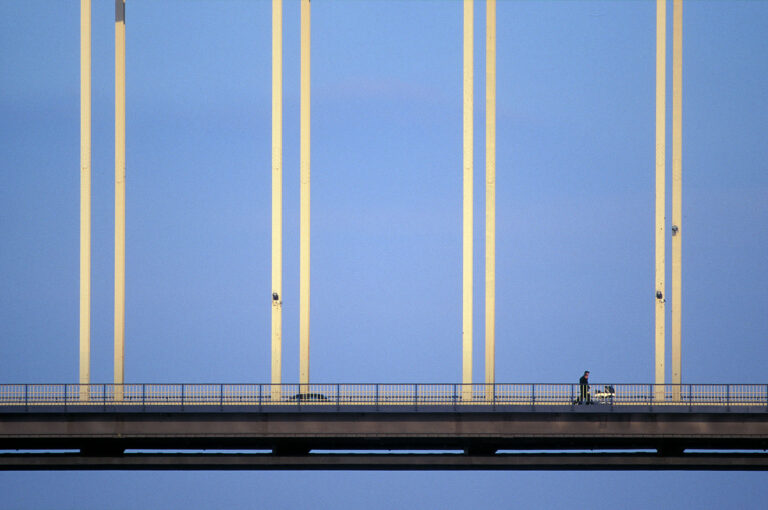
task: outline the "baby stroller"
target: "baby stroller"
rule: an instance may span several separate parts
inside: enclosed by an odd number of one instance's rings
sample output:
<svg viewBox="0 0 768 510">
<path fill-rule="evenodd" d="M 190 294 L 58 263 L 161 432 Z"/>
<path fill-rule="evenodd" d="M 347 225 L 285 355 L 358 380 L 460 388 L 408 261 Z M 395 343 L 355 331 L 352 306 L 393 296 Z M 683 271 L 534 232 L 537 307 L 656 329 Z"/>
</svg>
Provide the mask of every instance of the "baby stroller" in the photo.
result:
<svg viewBox="0 0 768 510">
<path fill-rule="evenodd" d="M 612 403 L 615 395 L 615 388 L 611 385 L 606 385 L 602 390 L 598 389 L 594 394 L 594 398 L 601 403 Z"/>
</svg>

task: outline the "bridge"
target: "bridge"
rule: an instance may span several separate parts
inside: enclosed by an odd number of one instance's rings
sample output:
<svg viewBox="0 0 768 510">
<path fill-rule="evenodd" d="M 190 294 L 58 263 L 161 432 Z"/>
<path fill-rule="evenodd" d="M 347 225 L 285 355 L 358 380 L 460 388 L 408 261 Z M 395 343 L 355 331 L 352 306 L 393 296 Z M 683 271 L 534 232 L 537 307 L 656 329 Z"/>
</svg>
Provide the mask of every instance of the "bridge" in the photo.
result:
<svg viewBox="0 0 768 510">
<path fill-rule="evenodd" d="M 768 385 L 597 385 L 587 399 L 579 400 L 579 385 L 534 383 L 485 385 L 435 384 L 336 384 L 286 385 L 254 384 L 133 384 L 118 388 L 114 385 L 0 385 L 0 448 L 28 451 L 0 454 L 0 469 L 44 470 L 61 469 L 501 469 L 669 469 L 768 470 Z"/>
</svg>

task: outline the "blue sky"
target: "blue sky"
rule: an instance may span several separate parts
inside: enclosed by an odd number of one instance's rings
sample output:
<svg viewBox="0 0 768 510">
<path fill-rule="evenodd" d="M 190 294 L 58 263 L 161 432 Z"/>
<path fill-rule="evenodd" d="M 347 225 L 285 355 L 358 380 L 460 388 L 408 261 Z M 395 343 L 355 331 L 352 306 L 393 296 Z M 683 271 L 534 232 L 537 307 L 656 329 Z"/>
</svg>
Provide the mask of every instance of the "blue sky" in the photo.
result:
<svg viewBox="0 0 768 510">
<path fill-rule="evenodd" d="M 653 375 L 653 274 L 655 71 L 655 1 L 498 1 L 497 162 L 497 381 L 502 382 L 574 382 L 587 367 L 596 382 L 651 382 Z M 461 59 L 462 9 L 459 1 L 316 0 L 312 5 L 312 382 L 459 382 L 461 377 Z M 127 0 L 127 199 L 126 382 L 265 382 L 269 381 L 271 181 L 271 2 L 239 0 Z M 686 1 L 684 9 L 683 175 L 683 382 L 764 383 L 768 343 L 768 229 L 768 98 L 768 1 Z M 77 382 L 79 223 L 79 2 L 4 0 L 0 5 L 0 344 L 0 382 Z M 194 508 L 401 507 L 564 506 L 582 502 L 606 508 L 753 506 L 767 496 L 761 474 L 560 473 L 261 473 L 5 473 L 0 481 L 8 508 Z M 114 215 L 114 2 L 96 0 L 93 7 L 93 228 L 92 381 L 112 382 Z M 284 0 L 284 379 L 298 380 L 299 3 Z M 475 5 L 475 380 L 483 378 L 484 126 L 484 1 Z M 671 1 L 667 61 L 671 65 Z"/>
</svg>

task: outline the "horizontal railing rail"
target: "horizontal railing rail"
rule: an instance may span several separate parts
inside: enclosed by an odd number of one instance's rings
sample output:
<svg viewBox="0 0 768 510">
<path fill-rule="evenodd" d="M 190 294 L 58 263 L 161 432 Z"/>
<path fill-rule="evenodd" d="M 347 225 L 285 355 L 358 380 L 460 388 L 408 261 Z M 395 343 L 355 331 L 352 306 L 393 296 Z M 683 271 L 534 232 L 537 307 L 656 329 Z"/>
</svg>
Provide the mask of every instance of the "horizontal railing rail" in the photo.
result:
<svg viewBox="0 0 768 510">
<path fill-rule="evenodd" d="M 265 407 L 276 406 L 314 407 L 321 406 L 373 406 L 380 409 L 389 406 L 411 406 L 415 408 L 431 406 L 450 406 L 456 408 L 470 406 L 490 406 L 494 408 L 512 406 L 567 406 L 573 409 L 588 405 L 615 406 L 764 406 L 768 412 L 768 384 L 688 384 L 674 385 L 636 384 L 595 384 L 585 387 L 575 384 L 521 383 L 488 385 L 484 384 L 396 384 L 182 384 L 0 384 L 0 405 L 3 409 L 32 408 L 43 406 L 140 406 L 147 407 L 164 405 L 183 406 L 225 406 L 242 405 Z"/>
</svg>

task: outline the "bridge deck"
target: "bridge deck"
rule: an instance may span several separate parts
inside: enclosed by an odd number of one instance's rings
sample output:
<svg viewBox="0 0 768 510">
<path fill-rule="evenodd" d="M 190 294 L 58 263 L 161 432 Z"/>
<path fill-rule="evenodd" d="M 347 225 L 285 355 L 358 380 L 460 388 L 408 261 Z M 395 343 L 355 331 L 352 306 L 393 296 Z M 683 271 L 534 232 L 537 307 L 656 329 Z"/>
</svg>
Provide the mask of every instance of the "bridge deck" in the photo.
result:
<svg viewBox="0 0 768 510">
<path fill-rule="evenodd" d="M 0 449 L 33 452 L 0 454 L 0 469 L 556 469 L 636 469 L 768 469 L 768 404 L 753 400 L 765 387 L 750 388 L 742 394 L 731 388 L 712 393 L 698 392 L 698 399 L 684 399 L 685 391 L 662 391 L 649 385 L 643 394 L 624 392 L 617 384 L 614 396 L 593 405 L 580 405 L 570 398 L 570 384 L 557 391 L 528 384 L 529 399 L 487 398 L 486 391 L 473 391 L 467 401 L 460 385 L 449 385 L 445 393 L 431 395 L 415 384 L 411 394 L 396 395 L 374 386 L 375 394 L 346 392 L 341 388 L 295 388 L 295 394 L 280 387 L 280 399 L 272 399 L 274 387 L 260 387 L 261 398 L 244 398 L 225 385 L 210 386 L 216 394 L 191 392 L 193 386 L 179 385 L 159 396 L 151 386 L 141 386 L 142 396 L 103 385 L 99 400 L 91 387 L 85 396 L 82 387 L 62 385 L 59 393 L 34 393 L 27 387 L 26 398 L 13 400 L 0 392 Z M 210 450 L 229 453 L 208 454 Z"/>
</svg>

